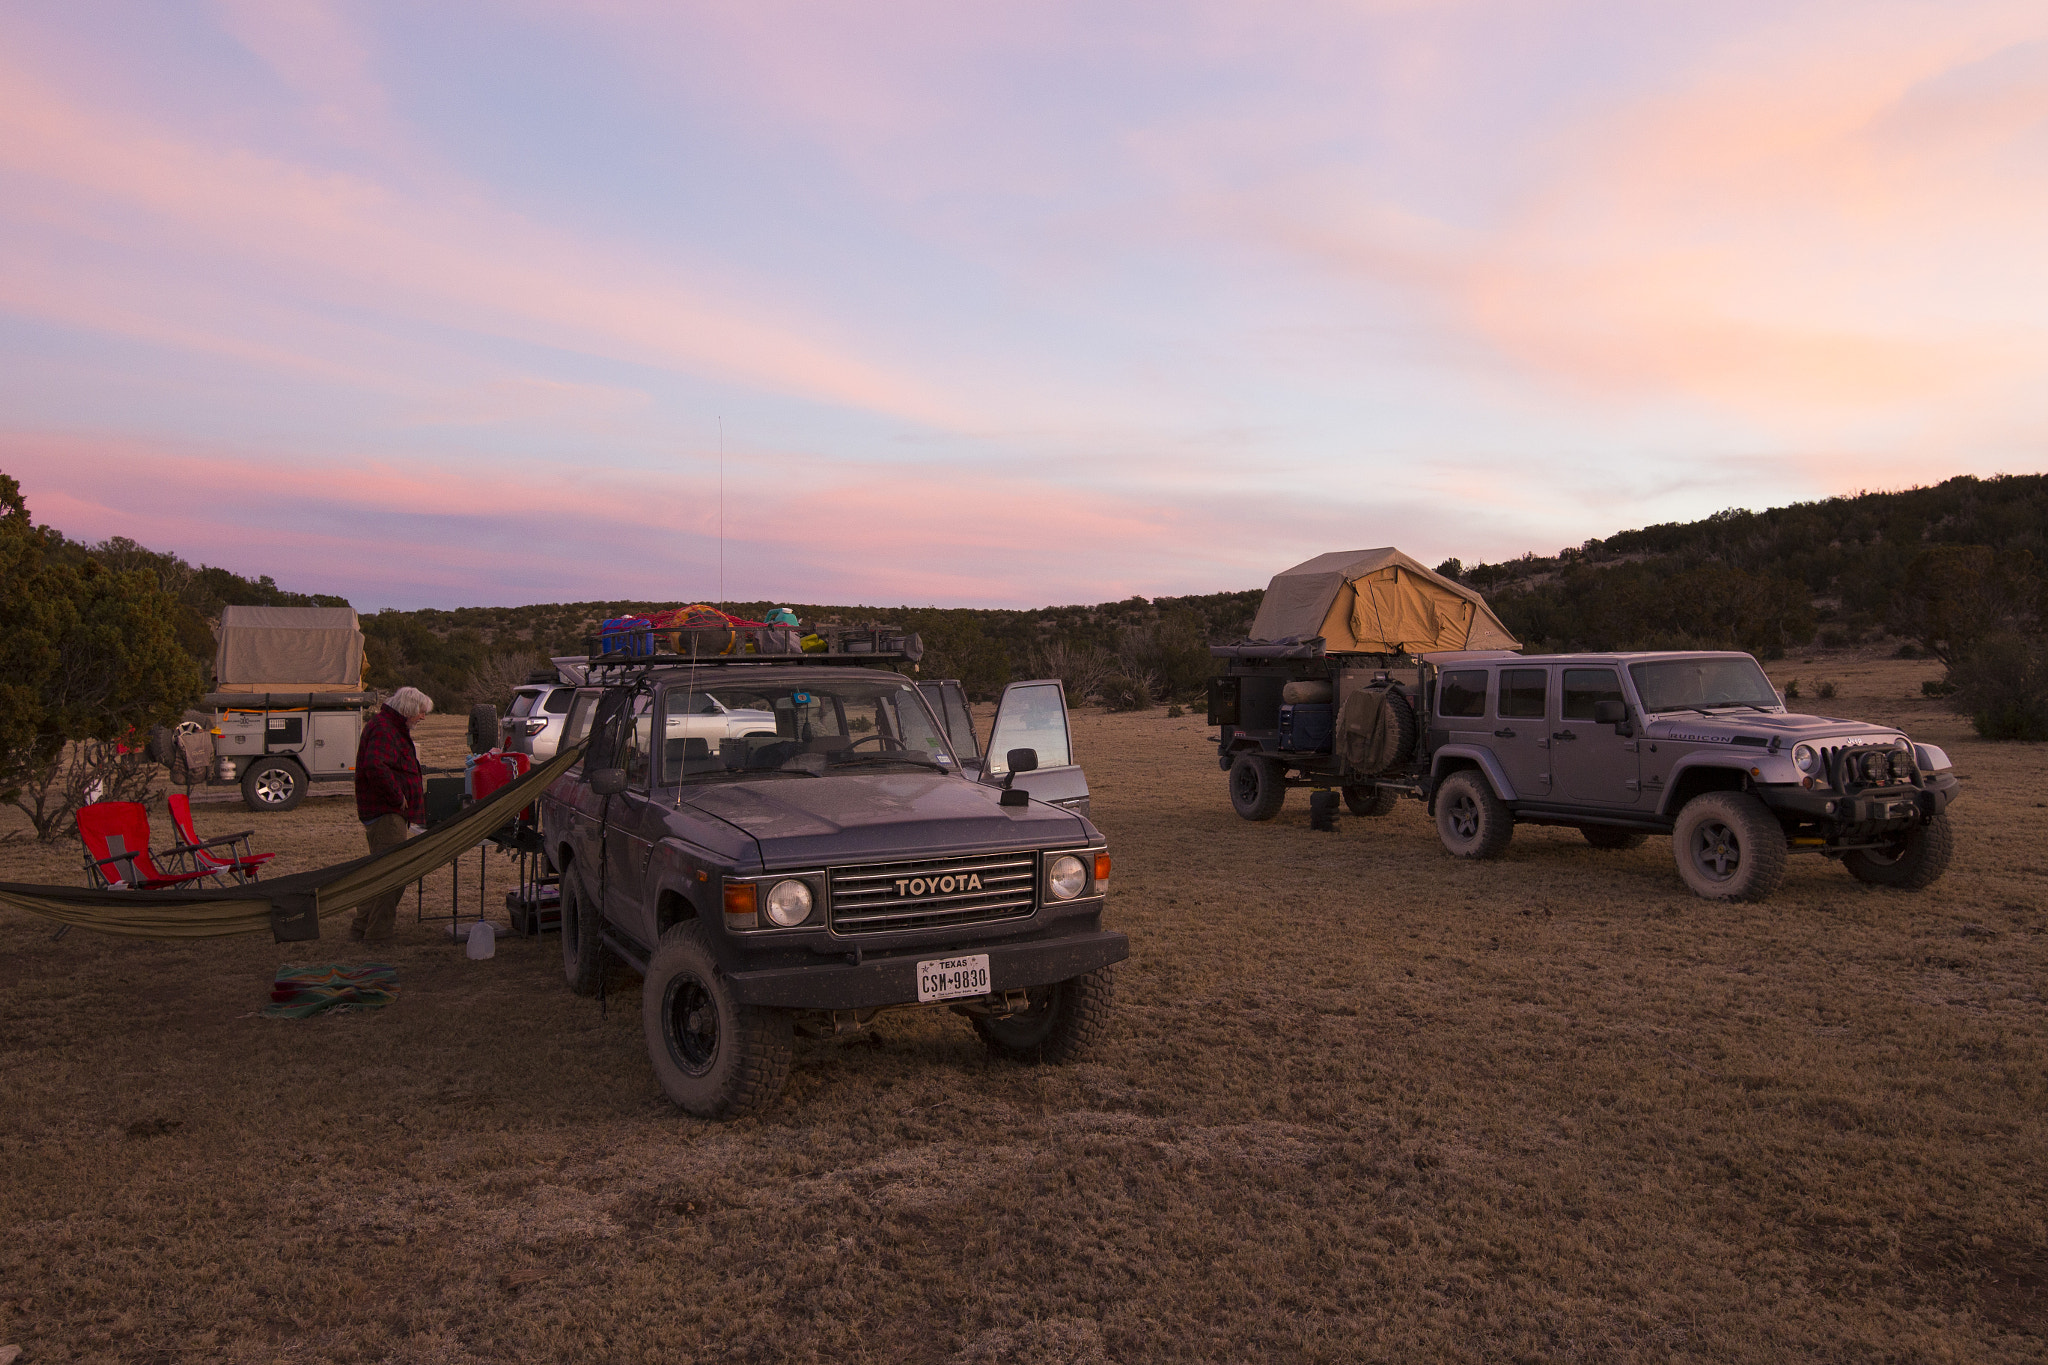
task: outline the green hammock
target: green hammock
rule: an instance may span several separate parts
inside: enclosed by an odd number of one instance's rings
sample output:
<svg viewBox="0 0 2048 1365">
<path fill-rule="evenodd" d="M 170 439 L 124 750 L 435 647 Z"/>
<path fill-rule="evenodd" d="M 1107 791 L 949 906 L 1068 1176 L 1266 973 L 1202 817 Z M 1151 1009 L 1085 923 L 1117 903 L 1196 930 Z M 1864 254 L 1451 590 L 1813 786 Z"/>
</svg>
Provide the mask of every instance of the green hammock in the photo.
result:
<svg viewBox="0 0 2048 1365">
<path fill-rule="evenodd" d="M 67 924 L 117 935 L 148 938 L 200 938 L 259 932 L 269 928 L 279 942 L 317 939 L 319 917 L 349 909 L 411 883 L 450 862 L 505 825 L 582 755 L 582 746 L 571 746 L 452 819 L 388 851 L 323 869 L 212 891 L 148 891 L 0 883 L 0 907 L 19 909 Z"/>
</svg>

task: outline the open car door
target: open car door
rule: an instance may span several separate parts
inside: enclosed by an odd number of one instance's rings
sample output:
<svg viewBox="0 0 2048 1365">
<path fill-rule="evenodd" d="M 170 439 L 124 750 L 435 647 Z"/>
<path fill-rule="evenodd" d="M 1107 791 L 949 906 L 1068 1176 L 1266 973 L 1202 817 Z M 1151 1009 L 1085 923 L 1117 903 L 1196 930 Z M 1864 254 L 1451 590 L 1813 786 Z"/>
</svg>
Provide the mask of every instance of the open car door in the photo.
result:
<svg viewBox="0 0 2048 1365">
<path fill-rule="evenodd" d="M 1083 771 L 1074 761 L 1063 687 L 1058 680 L 1036 680 L 1007 684 L 998 705 L 991 738 L 979 781 L 1024 791 L 1035 799 L 1070 809 L 1085 817 L 1089 812 L 1089 792 Z M 1035 768 L 1019 763 L 1013 776 L 1011 754 L 1029 750 L 1035 757 Z"/>
</svg>

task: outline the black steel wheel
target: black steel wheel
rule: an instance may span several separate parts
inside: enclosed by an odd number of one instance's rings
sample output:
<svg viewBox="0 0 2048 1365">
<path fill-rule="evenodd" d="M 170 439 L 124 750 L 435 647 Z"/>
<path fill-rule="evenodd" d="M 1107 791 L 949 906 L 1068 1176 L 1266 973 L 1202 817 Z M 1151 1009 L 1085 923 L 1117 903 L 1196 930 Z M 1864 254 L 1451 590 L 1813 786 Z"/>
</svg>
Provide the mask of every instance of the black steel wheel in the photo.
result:
<svg viewBox="0 0 2048 1365">
<path fill-rule="evenodd" d="M 241 784 L 245 804 L 252 812 L 284 812 L 295 808 L 303 800 L 307 785 L 307 774 L 294 760 L 280 757 L 266 757 L 254 761 L 244 773 Z"/>
<path fill-rule="evenodd" d="M 793 1049 L 793 1022 L 789 1012 L 735 1002 L 706 942 L 702 924 L 692 920 L 669 928 L 650 962 L 642 990 L 643 1024 L 650 1060 L 665 1095 L 689 1113 L 705 1119 L 724 1119 L 773 1101 L 786 1081 Z"/>
<path fill-rule="evenodd" d="M 1710 900 L 1761 901 L 1769 897 L 1783 880 L 1787 858 L 1787 840 L 1783 829 L 1768 807 L 1751 794 L 1717 790 L 1692 798 L 1681 811 L 1673 833 L 1673 853 L 1682 877 L 1694 894 Z"/>
<path fill-rule="evenodd" d="M 1253 821 L 1267 821 L 1277 816 L 1285 802 L 1287 791 L 1284 781 L 1284 771 L 1279 762 L 1248 751 L 1239 755 L 1228 772 L 1227 780 L 1231 804 L 1240 817 Z"/>
<path fill-rule="evenodd" d="M 607 964 L 602 939 L 602 918 L 594 899 L 585 889 L 581 869 L 573 864 L 561 875 L 560 932 L 564 976 L 573 994 L 587 997 L 597 994 Z"/>
<path fill-rule="evenodd" d="M 1861 882 L 1909 890 L 1921 890 L 1940 878 L 1951 861 L 1954 850 L 1953 830 L 1946 812 L 1941 812 L 1925 823 L 1917 825 L 1898 838 L 1893 846 L 1885 849 L 1855 850 L 1843 854 L 1843 865 Z"/>
<path fill-rule="evenodd" d="M 1588 844 L 1597 849 L 1608 850 L 1628 850 L 1640 847 L 1646 842 L 1647 835 L 1639 831 L 1612 826 L 1588 825 L 1579 827 L 1582 835 Z"/>
<path fill-rule="evenodd" d="M 996 1054 L 1014 1059 L 1060 1064 L 1080 1059 L 1106 1033 L 1113 1010 L 1114 993 L 1111 969 L 1103 968 L 1085 975 L 1027 991 L 1028 1009 L 1022 1013 L 1001 1018 L 974 1018 L 973 1026 L 985 1045 Z"/>
<path fill-rule="evenodd" d="M 1354 816 L 1369 817 L 1380 817 L 1391 813 L 1399 802 L 1399 794 L 1391 789 L 1374 785 L 1370 786 L 1346 786 L 1341 790 L 1347 810 Z"/>
<path fill-rule="evenodd" d="M 1436 818 L 1441 844 L 1456 858 L 1482 860 L 1498 857 L 1507 848 L 1513 833 L 1512 815 L 1491 788 L 1484 775 L 1473 769 L 1463 769 L 1448 776 L 1436 793 Z"/>
</svg>

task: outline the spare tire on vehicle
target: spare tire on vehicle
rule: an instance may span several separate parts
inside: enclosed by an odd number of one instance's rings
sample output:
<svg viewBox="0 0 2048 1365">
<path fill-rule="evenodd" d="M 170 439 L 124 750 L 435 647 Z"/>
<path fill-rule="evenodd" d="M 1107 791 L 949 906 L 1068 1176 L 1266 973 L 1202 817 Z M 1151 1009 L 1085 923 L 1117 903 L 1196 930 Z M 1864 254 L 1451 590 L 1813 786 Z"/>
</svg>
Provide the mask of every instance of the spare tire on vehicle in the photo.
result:
<svg viewBox="0 0 2048 1365">
<path fill-rule="evenodd" d="M 1417 719 L 1405 696 L 1393 687 L 1372 687 L 1354 692 L 1343 704 L 1337 724 L 1337 749 L 1351 773 L 1372 775 L 1398 771 L 1414 750 L 1418 732 Z"/>
<path fill-rule="evenodd" d="M 499 747 L 499 718 L 495 706 L 488 704 L 479 704 L 471 707 L 467 736 L 468 750 L 474 754 L 487 752 Z"/>
</svg>

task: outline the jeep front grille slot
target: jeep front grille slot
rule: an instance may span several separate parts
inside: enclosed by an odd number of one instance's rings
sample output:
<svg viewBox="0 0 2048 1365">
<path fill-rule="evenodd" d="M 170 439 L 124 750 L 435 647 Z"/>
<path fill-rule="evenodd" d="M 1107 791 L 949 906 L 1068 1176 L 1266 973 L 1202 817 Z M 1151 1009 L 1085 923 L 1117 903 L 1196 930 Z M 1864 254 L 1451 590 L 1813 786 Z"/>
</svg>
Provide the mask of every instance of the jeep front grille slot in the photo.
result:
<svg viewBox="0 0 2048 1365">
<path fill-rule="evenodd" d="M 1032 853 L 1008 853 L 974 857 L 924 860 L 834 868 L 830 874 L 830 924 L 841 934 L 877 933 L 940 927 L 1030 916 L 1037 903 L 1037 856 Z"/>
</svg>

